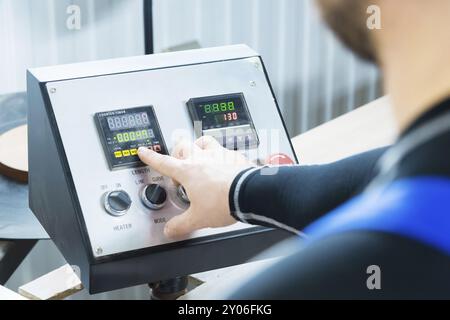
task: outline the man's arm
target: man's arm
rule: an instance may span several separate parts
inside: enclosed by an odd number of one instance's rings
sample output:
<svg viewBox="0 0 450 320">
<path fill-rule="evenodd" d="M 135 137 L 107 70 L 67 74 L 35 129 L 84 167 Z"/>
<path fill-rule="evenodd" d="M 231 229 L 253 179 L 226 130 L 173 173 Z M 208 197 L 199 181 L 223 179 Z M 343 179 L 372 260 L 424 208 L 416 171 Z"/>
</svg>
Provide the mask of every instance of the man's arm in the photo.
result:
<svg viewBox="0 0 450 320">
<path fill-rule="evenodd" d="M 323 166 L 283 168 L 274 176 L 249 175 L 252 171 L 259 172 L 241 153 L 225 149 L 213 138 L 206 136 L 193 143 L 181 142 L 175 148 L 172 156 L 162 155 L 144 148 L 139 148 L 139 155 L 142 161 L 157 171 L 184 186 L 191 203 L 190 208 L 181 215 L 175 217 L 166 224 L 165 235 L 170 238 L 181 238 L 194 231 L 205 228 L 225 227 L 234 224 L 238 220 L 264 225 L 282 227 L 296 233 L 308 224 L 352 197 L 370 179 L 374 166 L 384 150 L 378 150 L 357 156 L 332 164 Z M 265 219 L 242 219 L 242 210 L 248 213 L 253 213 Z M 272 222 L 282 222 L 282 226 Z"/>
<path fill-rule="evenodd" d="M 297 230 L 301 230 L 311 223 L 339 206 L 361 191 L 368 182 L 373 178 L 375 165 L 387 148 L 383 148 L 360 154 L 328 165 L 284 167 L 280 168 L 275 175 L 264 175 L 264 169 L 251 171 L 247 170 L 238 175 L 231 186 L 229 199 L 232 215 L 238 220 L 252 224 L 268 226 L 275 226 L 269 222 L 267 218 L 288 226 Z"/>
</svg>

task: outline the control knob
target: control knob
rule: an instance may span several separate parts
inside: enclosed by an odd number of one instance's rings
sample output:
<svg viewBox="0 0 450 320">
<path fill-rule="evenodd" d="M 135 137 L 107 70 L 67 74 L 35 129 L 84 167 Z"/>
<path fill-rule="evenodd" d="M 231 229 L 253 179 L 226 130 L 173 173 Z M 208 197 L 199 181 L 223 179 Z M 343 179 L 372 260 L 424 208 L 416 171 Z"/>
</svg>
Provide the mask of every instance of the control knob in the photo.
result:
<svg viewBox="0 0 450 320">
<path fill-rule="evenodd" d="M 104 198 L 104 205 L 105 209 L 110 215 L 115 216 L 122 216 L 126 214 L 131 207 L 132 201 L 128 193 L 122 190 L 118 190 L 116 191 L 112 191 L 107 193 Z"/>
<path fill-rule="evenodd" d="M 184 203 L 189 204 L 190 204 L 190 200 L 185 189 L 181 184 L 177 189 L 177 192 L 178 196 Z"/>
<path fill-rule="evenodd" d="M 141 197 L 142 201 L 147 208 L 154 210 L 159 210 L 163 208 L 166 203 L 167 199 L 167 193 L 165 189 L 161 186 L 157 184 L 151 184 L 147 186 L 142 190 Z"/>
</svg>

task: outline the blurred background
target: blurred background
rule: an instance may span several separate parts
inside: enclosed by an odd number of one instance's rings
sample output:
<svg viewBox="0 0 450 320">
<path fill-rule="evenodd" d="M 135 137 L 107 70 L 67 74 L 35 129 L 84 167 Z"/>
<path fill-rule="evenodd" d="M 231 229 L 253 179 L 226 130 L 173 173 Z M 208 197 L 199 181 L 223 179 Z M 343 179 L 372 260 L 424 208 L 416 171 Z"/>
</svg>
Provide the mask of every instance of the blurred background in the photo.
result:
<svg viewBox="0 0 450 320">
<path fill-rule="evenodd" d="M 296 135 L 373 100 L 380 95 L 378 71 L 372 66 L 364 64 L 343 48 L 321 22 L 312 0 L 154 0 L 154 40 L 155 52 L 161 52 L 185 44 L 196 42 L 202 47 L 206 47 L 245 43 L 261 53 L 265 61 L 272 82 L 291 134 Z M 0 0 L 0 94 L 25 90 L 25 70 L 31 67 L 144 54 L 143 0 Z M 75 4 L 81 8 L 81 30 L 70 30 L 65 26 L 69 15 L 66 11 L 69 6 Z"/>
<path fill-rule="evenodd" d="M 153 0 L 154 52 L 160 52 L 177 50 L 183 48 L 206 47 L 245 43 L 261 53 L 264 60 L 289 131 L 293 137 L 369 102 L 381 95 L 379 71 L 373 66 L 363 63 L 341 46 L 322 23 L 312 0 Z M 32 67 L 138 55 L 145 53 L 143 0 L 0 0 L 0 97 L 15 94 L 19 105 L 24 96 L 16 93 L 26 91 L 26 69 Z M 50 242 L 40 242 L 7 285 L 13 289 L 63 264 L 64 260 Z M 140 287 L 101 296 L 97 298 L 148 298 L 147 288 Z M 80 8 L 80 28 L 68 28 L 67 21 L 74 12 L 67 9 L 74 5 Z M 84 292 L 77 296 L 83 298 Z"/>
</svg>

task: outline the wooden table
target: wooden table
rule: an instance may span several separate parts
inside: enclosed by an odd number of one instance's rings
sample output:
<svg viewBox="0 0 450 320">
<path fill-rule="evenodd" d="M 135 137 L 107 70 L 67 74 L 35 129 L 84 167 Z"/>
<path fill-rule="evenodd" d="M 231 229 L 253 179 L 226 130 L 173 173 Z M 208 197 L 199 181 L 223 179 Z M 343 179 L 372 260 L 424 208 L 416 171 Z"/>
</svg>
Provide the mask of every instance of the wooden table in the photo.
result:
<svg viewBox="0 0 450 320">
<path fill-rule="evenodd" d="M 395 142 L 398 132 L 388 98 L 384 97 L 356 110 L 320 126 L 293 139 L 294 148 L 299 158 L 300 163 L 305 165 L 316 164 L 323 164 L 339 160 L 350 156 L 377 148 L 389 145 Z"/>
</svg>

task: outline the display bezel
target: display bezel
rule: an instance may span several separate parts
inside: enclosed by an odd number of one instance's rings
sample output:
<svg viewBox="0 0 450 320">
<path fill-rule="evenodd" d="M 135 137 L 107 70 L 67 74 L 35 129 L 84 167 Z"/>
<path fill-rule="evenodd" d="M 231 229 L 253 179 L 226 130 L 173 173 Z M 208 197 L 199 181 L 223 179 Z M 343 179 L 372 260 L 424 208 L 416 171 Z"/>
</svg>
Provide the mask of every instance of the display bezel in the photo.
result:
<svg viewBox="0 0 450 320">
<path fill-rule="evenodd" d="M 123 115 L 146 112 L 149 115 L 150 125 L 134 128 L 134 130 L 152 130 L 155 136 L 152 140 L 152 144 L 141 143 L 141 146 L 148 147 L 153 146 L 155 141 L 161 148 L 160 153 L 168 155 L 168 151 L 154 107 L 151 105 L 147 106 L 125 108 L 103 112 L 96 113 L 94 116 L 97 129 L 99 133 L 101 142 L 105 156 L 107 160 L 110 170 L 117 170 L 131 168 L 145 167 L 146 165 L 141 161 L 137 155 L 128 156 L 128 157 L 119 158 L 114 157 L 114 152 L 108 143 L 109 134 L 121 131 L 114 131 L 110 130 L 107 119 L 112 116 Z M 134 141 L 128 141 L 128 143 L 132 143 Z"/>
<path fill-rule="evenodd" d="M 206 104 L 212 101 L 221 100 L 225 100 L 240 99 L 242 104 L 242 108 L 246 115 L 247 119 L 246 123 L 235 125 L 233 124 L 221 126 L 217 128 L 205 128 L 202 123 L 202 131 L 231 128 L 233 127 L 242 126 L 248 125 L 254 128 L 253 120 L 249 111 L 245 97 L 243 93 L 230 93 L 232 94 L 227 94 L 208 96 L 201 97 L 195 98 L 191 98 L 187 103 L 188 108 L 191 119 L 193 123 L 197 122 L 203 122 L 203 120 L 198 112 L 197 108 L 199 105 Z"/>
<path fill-rule="evenodd" d="M 187 103 L 188 110 L 194 127 L 195 133 L 198 138 L 202 136 L 213 136 L 222 146 L 231 150 L 246 150 L 258 148 L 260 143 L 258 134 L 255 127 L 252 116 L 250 112 L 245 98 L 244 93 L 231 93 L 229 94 L 216 95 L 193 98 L 190 99 Z M 224 102 L 227 100 L 240 100 L 241 108 L 238 112 L 240 115 L 245 114 L 245 121 L 240 123 L 230 122 L 229 125 L 220 125 L 213 127 L 208 124 L 205 125 L 203 117 L 205 113 L 199 114 L 198 108 L 201 106 L 205 107 L 208 103 L 212 105 L 219 102 Z M 201 129 L 197 124 L 195 123 L 201 122 Z M 244 132 L 239 132 L 239 130 L 244 130 Z M 252 140 L 247 140 L 249 138 Z"/>
</svg>

